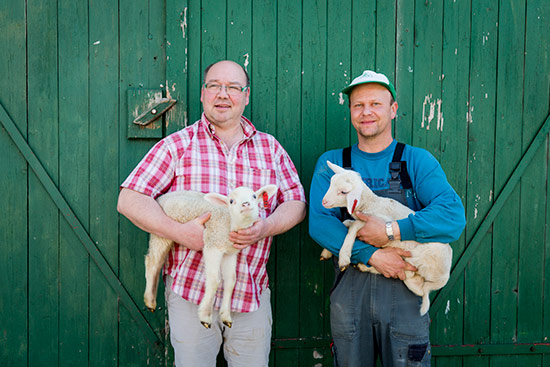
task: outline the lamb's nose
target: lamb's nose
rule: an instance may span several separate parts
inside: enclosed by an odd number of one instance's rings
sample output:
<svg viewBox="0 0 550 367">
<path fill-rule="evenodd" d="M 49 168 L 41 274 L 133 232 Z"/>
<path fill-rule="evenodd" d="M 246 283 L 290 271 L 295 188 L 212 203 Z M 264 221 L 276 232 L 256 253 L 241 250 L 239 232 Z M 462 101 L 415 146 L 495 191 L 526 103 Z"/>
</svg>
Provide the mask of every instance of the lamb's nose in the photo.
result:
<svg viewBox="0 0 550 367">
<path fill-rule="evenodd" d="M 250 204 L 249 202 L 243 202 L 242 205 L 243 207 L 247 207 L 251 205 Z"/>
</svg>

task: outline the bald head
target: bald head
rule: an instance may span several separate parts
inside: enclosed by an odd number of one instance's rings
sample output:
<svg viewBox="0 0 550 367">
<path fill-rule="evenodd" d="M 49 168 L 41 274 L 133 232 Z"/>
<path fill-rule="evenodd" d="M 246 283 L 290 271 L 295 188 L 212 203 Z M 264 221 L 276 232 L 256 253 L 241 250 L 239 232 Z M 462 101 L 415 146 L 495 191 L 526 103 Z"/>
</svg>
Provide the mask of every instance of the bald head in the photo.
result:
<svg viewBox="0 0 550 367">
<path fill-rule="evenodd" d="M 205 68 L 203 78 L 203 83 L 207 81 L 208 74 L 209 72 L 213 67 L 218 68 L 218 67 L 223 68 L 231 68 L 229 69 L 238 68 L 242 73 L 243 78 L 244 76 L 243 82 L 246 83 L 242 86 L 248 86 L 250 82 L 248 73 L 247 72 L 241 65 L 233 61 L 229 60 L 222 60 L 209 65 Z"/>
</svg>

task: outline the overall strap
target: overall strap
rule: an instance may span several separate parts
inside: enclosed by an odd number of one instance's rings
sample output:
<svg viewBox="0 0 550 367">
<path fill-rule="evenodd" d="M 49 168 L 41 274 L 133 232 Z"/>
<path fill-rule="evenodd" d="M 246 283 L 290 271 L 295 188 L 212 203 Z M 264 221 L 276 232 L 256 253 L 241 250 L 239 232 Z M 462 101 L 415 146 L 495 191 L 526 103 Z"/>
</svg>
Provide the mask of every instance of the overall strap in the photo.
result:
<svg viewBox="0 0 550 367">
<path fill-rule="evenodd" d="M 351 146 L 344 148 L 342 152 L 342 156 L 343 160 L 342 167 L 346 169 L 352 169 L 351 160 Z M 340 210 L 342 221 L 344 221 L 348 219 L 353 219 L 349 213 L 347 212 L 347 208 L 341 206 Z"/>
<path fill-rule="evenodd" d="M 351 146 L 344 148 L 342 153 L 343 157 L 343 163 L 342 167 L 346 169 L 351 169 L 352 165 L 351 164 Z"/>
<path fill-rule="evenodd" d="M 411 189 L 412 187 L 411 181 L 407 169 L 407 165 L 405 161 L 401 161 L 402 154 L 405 146 L 405 144 L 398 142 L 396 146 L 392 160 L 389 168 L 390 172 L 389 191 L 387 191 L 391 194 L 401 193 L 401 184 L 404 189 Z"/>
</svg>

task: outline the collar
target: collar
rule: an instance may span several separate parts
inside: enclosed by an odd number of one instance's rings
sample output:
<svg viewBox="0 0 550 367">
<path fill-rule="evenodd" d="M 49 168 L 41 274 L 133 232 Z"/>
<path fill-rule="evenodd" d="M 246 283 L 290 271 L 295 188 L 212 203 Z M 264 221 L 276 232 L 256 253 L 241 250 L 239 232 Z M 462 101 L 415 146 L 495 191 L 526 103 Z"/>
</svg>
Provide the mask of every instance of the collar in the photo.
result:
<svg viewBox="0 0 550 367">
<path fill-rule="evenodd" d="M 248 140 L 252 138 L 257 132 L 255 126 L 245 116 L 241 116 L 240 122 L 243 130 L 244 136 L 244 140 Z M 215 136 L 216 127 L 208 120 L 206 116 L 203 111 L 200 122 L 204 129 L 212 140 Z"/>
</svg>

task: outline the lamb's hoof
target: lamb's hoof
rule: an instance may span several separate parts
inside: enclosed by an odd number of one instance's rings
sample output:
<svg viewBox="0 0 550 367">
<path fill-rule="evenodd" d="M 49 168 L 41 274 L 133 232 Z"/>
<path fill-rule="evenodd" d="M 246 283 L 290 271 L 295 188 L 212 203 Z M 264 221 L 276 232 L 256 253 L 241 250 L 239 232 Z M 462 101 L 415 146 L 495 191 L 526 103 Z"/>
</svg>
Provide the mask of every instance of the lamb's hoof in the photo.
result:
<svg viewBox="0 0 550 367">
<path fill-rule="evenodd" d="M 350 266 L 348 265 L 344 265 L 346 266 L 340 266 L 340 271 L 343 272 Z"/>
<path fill-rule="evenodd" d="M 367 272 L 368 271 L 368 267 L 364 264 L 362 263 L 358 263 L 356 267 L 359 271 L 363 272 Z"/>
<path fill-rule="evenodd" d="M 152 313 L 156 312 L 155 311 L 155 308 L 146 306 L 147 309 Z"/>
<path fill-rule="evenodd" d="M 201 321 L 201 323 L 206 329 L 210 329 L 211 328 L 211 324 L 207 322 Z"/>
<path fill-rule="evenodd" d="M 320 257 L 320 261 L 327 261 L 328 259 L 322 256 Z"/>
<path fill-rule="evenodd" d="M 233 327 L 232 326 L 232 322 L 228 321 L 223 321 L 223 324 L 227 326 L 229 328 Z"/>
</svg>

